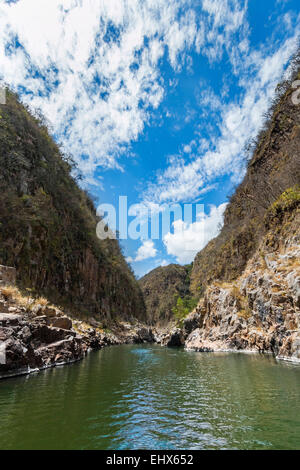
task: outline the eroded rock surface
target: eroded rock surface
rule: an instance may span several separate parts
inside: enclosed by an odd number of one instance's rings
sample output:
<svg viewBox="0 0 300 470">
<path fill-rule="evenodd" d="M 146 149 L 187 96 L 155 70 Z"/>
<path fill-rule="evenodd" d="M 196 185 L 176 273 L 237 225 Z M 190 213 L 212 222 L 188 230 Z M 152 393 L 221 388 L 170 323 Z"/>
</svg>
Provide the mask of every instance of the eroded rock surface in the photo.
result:
<svg viewBox="0 0 300 470">
<path fill-rule="evenodd" d="M 268 253 L 263 256 L 257 254 L 248 264 L 247 268 L 241 277 L 234 283 L 213 284 L 208 288 L 204 297 L 200 302 L 196 310 L 185 321 L 184 331 L 186 336 L 185 347 L 189 350 L 200 351 L 245 350 L 263 352 L 273 352 L 277 357 L 300 360 L 300 315 L 299 302 L 300 280 L 300 267 L 299 262 L 300 256 L 299 237 L 295 237 L 286 243 L 282 249 L 273 253 Z"/>
<path fill-rule="evenodd" d="M 153 333 L 150 328 L 138 322 L 134 324 L 126 323 L 116 324 L 110 332 L 103 330 L 100 323 L 92 318 L 90 324 L 77 320 L 73 320 L 56 307 L 45 305 L 37 303 L 31 306 L 30 299 L 27 307 L 22 307 L 12 300 L 5 298 L 0 288 L 0 313 L 0 329 L 0 378 L 5 378 L 47 368 L 71 363 L 82 359 L 88 351 L 102 348 L 106 346 L 121 344 L 134 344 L 154 341 Z"/>
</svg>

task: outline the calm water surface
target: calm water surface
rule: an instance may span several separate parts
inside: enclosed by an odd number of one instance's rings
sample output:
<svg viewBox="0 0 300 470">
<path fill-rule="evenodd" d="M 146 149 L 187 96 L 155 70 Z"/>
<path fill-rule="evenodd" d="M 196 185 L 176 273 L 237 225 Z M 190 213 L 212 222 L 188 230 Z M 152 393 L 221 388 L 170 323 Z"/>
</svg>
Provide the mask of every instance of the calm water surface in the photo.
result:
<svg viewBox="0 0 300 470">
<path fill-rule="evenodd" d="M 182 350 L 165 349 L 158 346 L 121 346 L 108 348 L 92 354 L 83 362 L 70 366 L 48 370 L 36 375 L 0 381 L 0 449 L 212 449 L 300 449 L 300 367 L 275 361 L 272 357 L 240 354 L 209 354 L 189 353 Z"/>
</svg>

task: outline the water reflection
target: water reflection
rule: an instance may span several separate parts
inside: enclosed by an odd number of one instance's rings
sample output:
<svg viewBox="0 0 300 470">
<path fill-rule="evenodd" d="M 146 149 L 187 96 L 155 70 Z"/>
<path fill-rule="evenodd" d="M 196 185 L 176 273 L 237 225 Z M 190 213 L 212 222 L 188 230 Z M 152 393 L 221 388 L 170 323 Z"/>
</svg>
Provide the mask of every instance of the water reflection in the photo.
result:
<svg viewBox="0 0 300 470">
<path fill-rule="evenodd" d="M 275 361 L 271 356 L 232 354 L 204 354 L 190 353 L 180 350 L 140 346 L 119 346 L 91 354 L 84 362 L 67 367 L 49 370 L 34 376 L 18 378 L 0 382 L 0 448 L 37 449 L 195 449 L 207 449 L 300 448 L 300 367 Z"/>
</svg>

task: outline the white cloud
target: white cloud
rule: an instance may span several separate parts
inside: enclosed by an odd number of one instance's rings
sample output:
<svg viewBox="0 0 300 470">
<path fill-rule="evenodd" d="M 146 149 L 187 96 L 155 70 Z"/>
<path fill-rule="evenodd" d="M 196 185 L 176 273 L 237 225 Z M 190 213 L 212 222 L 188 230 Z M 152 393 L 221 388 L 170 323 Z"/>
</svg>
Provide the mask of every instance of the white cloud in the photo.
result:
<svg viewBox="0 0 300 470">
<path fill-rule="evenodd" d="M 147 240 L 143 242 L 143 243 L 139 248 L 136 255 L 135 259 L 129 258 L 128 261 L 131 262 L 135 261 L 136 262 L 143 261 L 150 258 L 154 258 L 157 254 L 157 250 L 154 245 L 154 242 L 151 240 Z"/>
<path fill-rule="evenodd" d="M 164 95 L 164 83 L 160 73 L 159 62 L 166 50 L 173 68 L 178 71 L 185 63 L 190 64 L 189 51 L 193 48 L 212 59 L 220 56 L 224 46 L 237 31 L 241 34 L 246 2 L 233 0 L 204 0 L 202 9 L 190 0 L 100 0 L 96 2 L 92 0 L 21 0 L 13 3 L 0 2 L 0 77 L 20 92 L 22 99 L 33 107 L 40 108 L 52 124 L 55 135 L 63 142 L 64 148 L 75 156 L 84 175 L 92 181 L 93 173 L 97 166 L 119 168 L 118 158 L 130 144 L 138 138 L 149 118 L 149 112 L 160 104 Z M 81 159 L 83 153 L 87 158 Z M 109 39 L 110 34 L 115 40 Z"/>
<path fill-rule="evenodd" d="M 211 113 L 218 108 L 219 118 L 215 132 L 210 136 L 210 140 L 202 138 L 201 134 L 195 137 L 192 142 L 194 149 L 196 140 L 198 147 L 186 162 L 185 154 L 192 148 L 191 142 L 183 145 L 183 152 L 170 158 L 168 167 L 163 171 L 159 171 L 156 181 L 150 183 L 144 193 L 143 198 L 145 202 L 150 201 L 160 203 L 185 201 L 198 198 L 217 178 L 226 174 L 231 175 L 235 181 L 240 180 L 244 171 L 244 148 L 249 140 L 255 138 L 263 124 L 264 116 L 274 95 L 276 86 L 282 75 L 285 67 L 296 47 L 299 35 L 297 30 L 294 35 L 286 40 L 274 53 L 265 56 L 262 52 L 255 51 L 248 55 L 244 62 L 240 62 L 240 85 L 244 91 L 239 100 L 222 105 L 220 100 L 208 89 L 206 94 L 201 95 L 201 103 L 209 106 Z"/>
<path fill-rule="evenodd" d="M 164 267 L 169 265 L 170 264 L 167 260 L 163 260 L 162 262 L 161 260 L 160 266 Z"/>
<path fill-rule="evenodd" d="M 200 220 L 188 225 L 184 221 L 180 220 L 174 222 L 174 233 L 170 233 L 166 234 L 163 240 L 168 254 L 176 257 L 178 263 L 185 264 L 192 262 L 198 252 L 202 250 L 211 239 L 217 236 L 223 223 L 223 215 L 227 205 L 225 202 L 218 207 L 212 206 L 209 214 L 202 214 Z"/>
</svg>

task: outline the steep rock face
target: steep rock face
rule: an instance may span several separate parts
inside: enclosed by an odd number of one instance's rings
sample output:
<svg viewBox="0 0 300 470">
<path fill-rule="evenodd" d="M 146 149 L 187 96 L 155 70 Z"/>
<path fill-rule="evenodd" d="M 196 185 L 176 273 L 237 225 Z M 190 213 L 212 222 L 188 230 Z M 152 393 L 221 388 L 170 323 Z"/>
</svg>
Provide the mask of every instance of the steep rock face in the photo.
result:
<svg viewBox="0 0 300 470">
<path fill-rule="evenodd" d="M 294 91 L 291 82 L 300 78 L 299 68 L 290 82 L 284 83 L 278 88 L 278 97 L 269 113 L 269 119 L 264 129 L 257 139 L 253 155 L 248 164 L 246 176 L 231 198 L 225 212 L 223 228 L 219 236 L 210 242 L 195 258 L 191 275 L 191 293 L 203 295 L 207 287 L 216 280 L 223 281 L 231 281 L 240 276 L 247 264 L 258 248 L 267 228 L 264 223 L 264 217 L 269 208 L 285 190 L 300 183 L 300 106 L 293 104 L 291 97 Z"/>
<path fill-rule="evenodd" d="M 186 348 L 190 350 L 201 351 L 236 350 L 244 350 L 264 352 L 270 352 L 281 358 L 300 360 L 300 210 L 298 209 L 291 214 L 284 217 L 281 224 L 281 228 L 274 241 L 275 226 L 267 235 L 256 254 L 251 259 L 242 275 L 233 283 L 213 283 L 207 290 L 204 297 L 200 302 L 196 310 L 185 320 Z"/>
<path fill-rule="evenodd" d="M 189 266 L 170 265 L 165 267 L 160 267 L 152 271 L 139 280 L 140 287 L 143 293 L 144 299 L 146 306 L 148 320 L 151 324 L 160 325 L 164 325 L 171 321 L 174 321 L 173 307 L 174 309 L 178 297 L 184 297 L 189 294 L 189 275 L 191 267 Z"/>
<path fill-rule="evenodd" d="M 100 241 L 96 236 L 96 226 L 99 220 L 96 215 L 93 203 L 87 194 L 81 190 L 72 176 L 75 168 L 71 158 L 63 154 L 49 135 L 47 129 L 41 120 L 36 118 L 21 105 L 15 95 L 7 92 L 7 105 L 0 106 L 0 263 L 17 268 L 17 281 L 20 286 L 32 289 L 48 298 L 54 303 L 66 306 L 86 316 L 91 314 L 108 323 L 115 319 L 145 318 L 145 308 L 141 292 L 136 280 L 122 254 L 117 240 Z"/>
<path fill-rule="evenodd" d="M 213 240 L 196 257 L 191 275 L 191 292 L 200 292 L 201 299 L 196 310 L 184 320 L 185 347 L 192 351 L 244 350 L 274 353 L 277 357 L 295 360 L 300 360 L 300 312 L 299 307 L 300 271 L 300 107 L 293 103 L 291 97 L 293 90 L 290 82 L 284 84 L 284 89 L 271 110 L 268 124 L 257 140 L 255 151 L 249 163 L 245 178 L 232 197 L 225 213 L 224 226 L 219 236 Z M 292 80 L 300 78 L 299 65 L 298 60 L 298 70 L 294 74 Z"/>
</svg>

